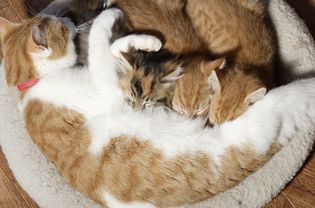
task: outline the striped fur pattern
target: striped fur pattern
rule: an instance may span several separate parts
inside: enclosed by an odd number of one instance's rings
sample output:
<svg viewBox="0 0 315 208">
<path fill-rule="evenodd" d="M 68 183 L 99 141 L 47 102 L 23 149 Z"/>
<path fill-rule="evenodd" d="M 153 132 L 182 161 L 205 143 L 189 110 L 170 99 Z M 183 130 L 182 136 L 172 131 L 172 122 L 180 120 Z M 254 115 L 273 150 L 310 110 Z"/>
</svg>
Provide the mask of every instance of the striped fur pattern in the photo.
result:
<svg viewBox="0 0 315 208">
<path fill-rule="evenodd" d="M 217 0 L 207 1 L 177 1 L 157 1 L 158 8 L 167 11 L 172 8 L 185 14 L 187 13 L 191 20 L 191 26 L 196 32 L 196 36 L 203 40 L 205 47 L 216 57 L 225 57 L 226 61 L 222 71 L 219 66 L 212 63 L 219 63 L 221 59 L 209 61 L 205 52 L 202 56 L 189 54 L 189 58 L 176 59 L 177 65 L 182 65 L 182 73 L 176 73 L 176 64 L 170 69 L 162 69 L 162 74 L 173 70 L 175 74 L 181 74 L 177 79 L 173 79 L 173 83 L 169 93 L 165 94 L 162 85 L 156 86 L 155 90 L 151 92 L 150 96 L 143 96 L 132 93 L 135 83 L 124 84 L 123 89 L 128 101 L 136 99 L 140 106 L 144 104 L 149 100 L 154 103 L 161 97 L 165 98 L 167 107 L 187 116 L 191 117 L 202 116 L 209 117 L 210 124 L 216 124 L 234 119 L 243 113 L 253 104 L 258 101 L 265 95 L 266 91 L 275 85 L 274 71 L 273 67 L 275 54 L 274 38 L 271 29 L 267 26 L 264 15 L 264 5 L 260 2 L 245 0 L 233 1 L 227 0 L 221 1 Z M 146 73 L 135 73 L 137 66 L 122 77 L 122 84 L 134 79 L 141 80 L 141 90 L 147 92 L 146 87 L 151 86 L 150 81 L 156 81 L 161 75 L 153 72 L 149 77 Z M 114 0 L 113 4 L 119 6 L 129 13 L 133 24 L 141 24 L 151 18 L 143 17 L 146 13 L 141 13 L 141 21 L 136 14 L 140 13 L 135 6 L 130 5 L 124 1 Z M 149 1 L 140 1 L 144 11 L 150 11 L 150 15 L 156 12 L 150 9 L 154 3 Z M 162 25 L 171 23 L 176 17 L 168 16 L 173 20 L 164 21 L 157 15 Z M 182 28 L 172 23 L 173 30 L 170 34 L 175 34 Z M 177 35 L 179 41 L 191 33 L 182 33 Z M 163 33 L 171 32 L 164 28 L 156 27 Z M 172 49 L 172 45 L 166 44 L 165 47 Z M 130 62 L 134 67 L 135 59 Z M 160 63 L 156 63 L 156 68 L 160 67 Z M 193 40 L 189 45 L 194 46 Z M 181 50 L 181 54 L 186 52 Z"/>
<path fill-rule="evenodd" d="M 200 37 L 205 43 L 214 56 L 225 56 L 229 60 L 226 69 L 222 71 L 215 71 L 209 79 L 210 87 L 215 89 L 215 95 L 211 95 L 211 104 L 209 110 L 209 122 L 215 124 L 234 119 L 248 109 L 251 105 L 260 100 L 265 95 L 266 91 L 275 86 L 275 75 L 274 62 L 276 51 L 274 34 L 268 24 L 265 15 L 265 3 L 261 1 L 245 0 L 200 0 L 197 4 L 192 0 L 187 0 L 186 10 L 192 21 L 194 28 Z"/>
<path fill-rule="evenodd" d="M 23 93 L 20 103 L 27 129 L 32 139 L 56 166 L 60 172 L 71 185 L 105 207 L 116 208 L 126 207 L 132 208 L 177 207 L 193 203 L 222 192 L 235 185 L 266 162 L 282 146 L 288 143 L 296 128 L 304 132 L 315 125 L 314 108 L 309 107 L 315 105 L 314 80 L 302 81 L 275 90 L 267 95 L 262 102 L 256 104 L 238 119 L 215 128 L 204 128 L 204 120 L 191 120 L 171 112 L 167 113 L 159 108 L 145 112 L 136 112 L 126 105 L 121 91 L 117 74 L 121 69 L 110 49 L 112 35 L 112 28 L 116 20 L 122 17 L 122 12 L 117 9 L 110 9 L 103 12 L 94 22 L 90 33 L 89 62 L 88 67 L 73 67 L 76 61 L 76 55 L 71 31 L 66 38 L 63 56 L 51 59 L 52 47 L 48 43 L 48 49 L 36 42 L 37 50 L 28 54 L 35 71 L 40 77 L 40 81 L 34 86 Z M 162 43 L 154 36 L 126 36 L 131 48 L 153 51 L 159 50 Z M 5 70 L 10 69 L 11 62 L 7 62 L 9 56 L 16 55 L 6 53 L 15 46 L 8 43 L 11 27 L 16 27 L 10 23 L 6 26 L 1 20 L 0 31 L 4 38 L 3 42 L 5 61 Z M 250 131 L 242 131 L 250 126 Z"/>
</svg>

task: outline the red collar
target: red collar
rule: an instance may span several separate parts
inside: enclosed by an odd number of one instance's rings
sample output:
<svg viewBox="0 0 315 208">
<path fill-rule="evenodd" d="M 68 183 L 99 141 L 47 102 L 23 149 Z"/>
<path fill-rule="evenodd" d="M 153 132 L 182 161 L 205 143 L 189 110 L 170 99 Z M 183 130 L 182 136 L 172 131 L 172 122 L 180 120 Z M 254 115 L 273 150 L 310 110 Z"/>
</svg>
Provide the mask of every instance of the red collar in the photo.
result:
<svg viewBox="0 0 315 208">
<path fill-rule="evenodd" d="M 17 85 L 17 87 L 19 91 L 24 91 L 22 90 L 28 89 L 32 87 L 38 83 L 39 79 L 33 79 L 35 80 L 31 80 L 27 82 Z"/>
</svg>

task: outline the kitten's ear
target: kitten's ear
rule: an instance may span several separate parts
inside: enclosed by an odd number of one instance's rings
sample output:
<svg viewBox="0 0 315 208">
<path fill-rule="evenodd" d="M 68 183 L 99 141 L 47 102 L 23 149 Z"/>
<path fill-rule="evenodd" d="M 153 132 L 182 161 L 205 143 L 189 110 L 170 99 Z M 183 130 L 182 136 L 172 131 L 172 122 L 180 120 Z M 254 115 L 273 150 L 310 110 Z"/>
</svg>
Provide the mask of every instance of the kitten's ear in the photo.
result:
<svg viewBox="0 0 315 208">
<path fill-rule="evenodd" d="M 47 42 L 45 37 L 44 36 L 44 35 L 38 26 L 33 26 L 31 30 L 31 32 L 29 38 L 28 45 L 30 53 L 31 52 L 41 52 L 47 50 L 48 48 Z"/>
<path fill-rule="evenodd" d="M 173 72 L 167 73 L 161 78 L 161 83 L 166 84 L 172 83 L 174 82 L 183 76 L 184 71 L 182 67 L 180 66 L 182 65 L 178 66 L 172 71 Z"/>
<path fill-rule="evenodd" d="M 134 53 L 129 53 L 121 52 L 122 58 L 123 58 L 122 62 L 124 63 L 121 63 L 130 69 L 130 70 L 134 68 L 133 66 L 135 65 L 136 58 L 136 54 Z"/>
<path fill-rule="evenodd" d="M 245 104 L 249 106 L 254 104 L 259 101 L 266 95 L 267 89 L 262 87 L 257 90 L 256 90 L 250 94 L 246 97 L 244 103 L 245 101 Z"/>
<path fill-rule="evenodd" d="M 226 66 L 226 59 L 224 58 L 219 58 L 221 59 L 212 60 L 214 61 L 209 61 L 203 64 L 201 68 L 202 73 L 206 76 L 210 76 L 213 70 L 220 70 L 225 68 Z"/>
<path fill-rule="evenodd" d="M 208 81 L 211 91 L 211 95 L 216 95 L 220 94 L 221 90 L 221 86 L 216 72 L 214 69 L 208 79 Z"/>
</svg>

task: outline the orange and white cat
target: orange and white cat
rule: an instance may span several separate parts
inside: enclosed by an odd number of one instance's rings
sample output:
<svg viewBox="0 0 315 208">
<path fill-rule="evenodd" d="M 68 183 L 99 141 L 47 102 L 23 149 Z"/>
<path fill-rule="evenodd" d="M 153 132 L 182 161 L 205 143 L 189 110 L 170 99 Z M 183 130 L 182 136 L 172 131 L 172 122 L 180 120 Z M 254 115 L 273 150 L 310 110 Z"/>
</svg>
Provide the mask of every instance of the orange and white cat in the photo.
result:
<svg viewBox="0 0 315 208">
<path fill-rule="evenodd" d="M 282 145 L 286 145 L 296 130 L 306 131 L 315 125 L 315 114 L 313 106 L 315 105 L 314 80 L 300 81 L 273 91 L 238 119 L 212 129 L 204 129 L 202 120 L 192 120 L 157 108 L 150 112 L 136 112 L 124 103 L 124 97 L 119 86 L 117 72 L 121 70 L 110 50 L 113 24 L 123 16 L 120 10 L 110 9 L 101 13 L 92 26 L 89 41 L 89 49 L 88 66 L 80 68 L 73 67 L 76 61 L 73 39 L 75 32 L 72 24 L 66 20 L 62 20 L 49 16 L 36 17 L 19 24 L 14 24 L 0 18 L 0 31 L 4 60 L 3 64 L 8 85 L 17 86 L 22 91 L 20 101 L 26 127 L 32 139 L 49 159 L 53 161 L 62 176 L 74 187 L 104 207 L 117 208 L 126 207 L 131 208 L 178 207 L 199 201 L 231 188 L 266 162 Z M 127 37 L 131 48 L 154 51 L 161 47 L 161 43 L 156 37 L 145 35 L 132 35 Z"/>
</svg>

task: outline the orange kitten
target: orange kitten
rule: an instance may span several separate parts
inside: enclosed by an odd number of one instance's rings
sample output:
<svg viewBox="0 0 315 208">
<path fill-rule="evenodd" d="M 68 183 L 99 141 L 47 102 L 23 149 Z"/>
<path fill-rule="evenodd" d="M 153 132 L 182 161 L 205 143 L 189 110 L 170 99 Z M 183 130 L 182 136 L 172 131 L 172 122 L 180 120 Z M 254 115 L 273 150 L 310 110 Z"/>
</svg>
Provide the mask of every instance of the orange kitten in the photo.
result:
<svg viewBox="0 0 315 208">
<path fill-rule="evenodd" d="M 275 84 L 275 79 L 274 60 L 276 52 L 274 34 L 267 25 L 264 15 L 264 6 L 260 1 L 242 0 L 199 0 L 198 2 L 191 0 L 187 0 L 186 10 L 190 17 L 195 30 L 205 43 L 213 55 L 226 57 L 228 61 L 227 67 L 222 71 L 216 71 L 211 74 L 209 85 L 216 91 L 215 96 L 211 95 L 211 103 L 209 111 L 209 115 L 210 123 L 220 123 L 225 121 L 234 119 L 245 111 L 249 106 L 262 98 L 268 89 L 272 88 Z"/>
<path fill-rule="evenodd" d="M 123 10 L 130 22 L 132 31 L 136 32 L 152 34 L 158 37 L 164 41 L 164 47 L 170 51 L 177 54 L 204 53 L 206 50 L 202 41 L 196 34 L 191 24 L 189 17 L 184 11 L 185 4 L 180 0 L 159 0 L 155 1 L 149 0 L 111 0 L 110 3 L 112 6 L 116 6 Z"/>
</svg>

